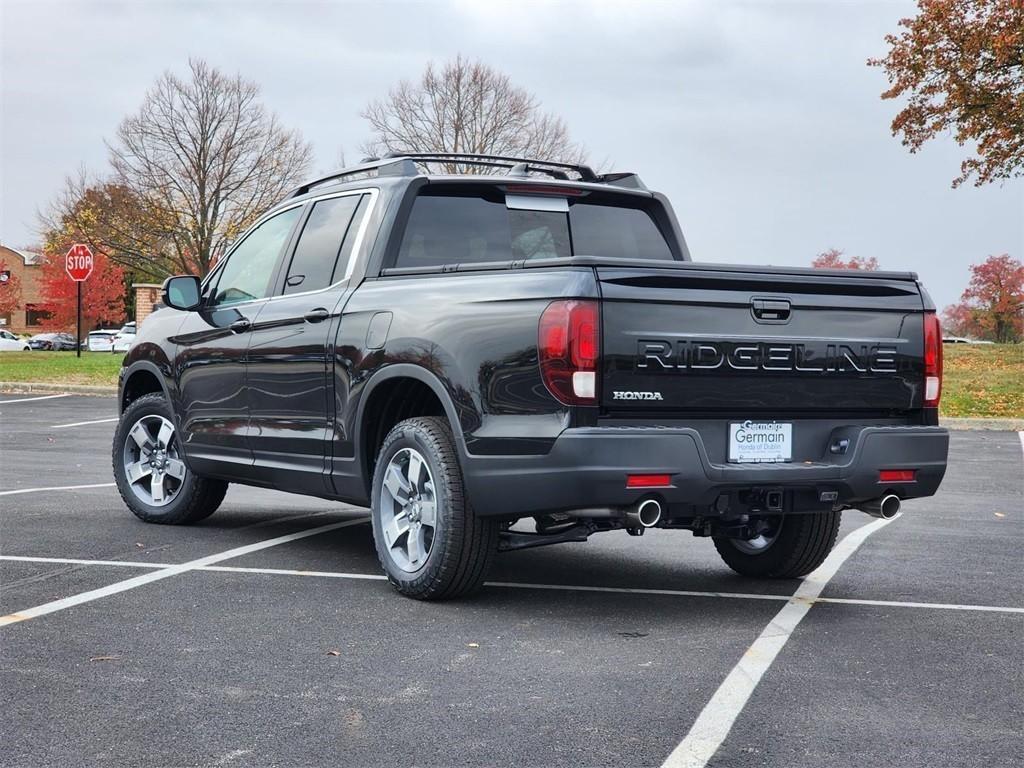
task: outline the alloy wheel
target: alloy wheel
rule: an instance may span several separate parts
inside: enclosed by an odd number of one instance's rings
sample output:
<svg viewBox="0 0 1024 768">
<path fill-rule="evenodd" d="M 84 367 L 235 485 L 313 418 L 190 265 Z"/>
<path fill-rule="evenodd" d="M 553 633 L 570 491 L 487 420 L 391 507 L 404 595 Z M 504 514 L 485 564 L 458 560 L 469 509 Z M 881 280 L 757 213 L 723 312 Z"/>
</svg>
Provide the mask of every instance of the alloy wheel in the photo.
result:
<svg viewBox="0 0 1024 768">
<path fill-rule="evenodd" d="M 133 494 L 141 501 L 149 506 L 160 507 L 171 503 L 181 490 L 186 477 L 187 469 L 178 452 L 174 426 L 167 418 L 157 415 L 148 415 L 139 419 L 126 434 L 123 450 L 123 465 L 128 484 Z"/>
<path fill-rule="evenodd" d="M 380 522 L 388 555 L 396 566 L 406 572 L 416 572 L 427 562 L 437 531 L 437 502 L 433 478 L 426 460 L 419 452 L 411 448 L 403 448 L 392 457 L 383 476 L 383 485 L 380 496 Z"/>
</svg>

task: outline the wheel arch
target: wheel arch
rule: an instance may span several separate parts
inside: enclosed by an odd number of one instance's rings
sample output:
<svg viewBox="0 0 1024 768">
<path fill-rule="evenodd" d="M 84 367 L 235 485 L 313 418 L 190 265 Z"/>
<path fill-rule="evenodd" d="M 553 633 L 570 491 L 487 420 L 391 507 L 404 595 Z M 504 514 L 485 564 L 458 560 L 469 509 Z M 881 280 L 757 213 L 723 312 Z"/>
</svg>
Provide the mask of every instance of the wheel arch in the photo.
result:
<svg viewBox="0 0 1024 768">
<path fill-rule="evenodd" d="M 173 403 L 166 381 L 164 372 L 153 362 L 146 360 L 138 360 L 129 365 L 125 370 L 119 390 L 119 414 L 123 412 L 133 401 L 146 394 L 157 393 L 162 393 L 174 413 Z"/>
<path fill-rule="evenodd" d="M 402 420 L 416 416 L 443 415 L 452 429 L 459 463 L 464 466 L 465 444 L 461 422 L 451 395 L 443 383 L 435 374 L 420 366 L 408 363 L 398 363 L 383 368 L 372 375 L 363 388 L 354 419 L 355 455 L 359 459 L 368 496 L 372 480 L 375 454 L 392 426 Z M 386 413 L 381 411 L 381 400 L 388 402 L 388 394 L 411 395 L 406 409 L 395 408 Z M 427 391 L 433 399 L 423 398 Z"/>
</svg>

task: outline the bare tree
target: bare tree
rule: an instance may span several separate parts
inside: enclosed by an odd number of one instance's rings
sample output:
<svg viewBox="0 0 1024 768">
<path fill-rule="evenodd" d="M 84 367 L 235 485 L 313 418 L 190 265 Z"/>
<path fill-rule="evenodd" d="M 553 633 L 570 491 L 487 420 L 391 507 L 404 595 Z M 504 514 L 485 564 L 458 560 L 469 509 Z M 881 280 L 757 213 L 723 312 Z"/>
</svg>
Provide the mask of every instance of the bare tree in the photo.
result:
<svg viewBox="0 0 1024 768">
<path fill-rule="evenodd" d="M 430 62 L 418 83 L 403 81 L 390 90 L 386 99 L 373 101 L 361 113 L 370 124 L 374 137 L 361 147 L 367 154 L 378 155 L 384 152 L 415 151 L 505 155 L 566 162 L 585 162 L 585 150 L 571 140 L 565 122 L 558 116 L 543 111 L 536 97 L 525 90 L 512 84 L 507 76 L 480 62 L 473 62 L 459 56 L 438 67 Z M 445 169 L 451 172 L 487 172 L 483 169 L 452 164 Z"/>
<path fill-rule="evenodd" d="M 190 59 L 188 80 L 166 72 L 147 93 L 139 112 L 124 119 L 108 149 L 116 181 L 144 202 L 152 228 L 146 235 L 153 249 L 169 254 L 175 269 L 207 273 L 231 241 L 244 231 L 262 211 L 301 181 L 309 164 L 311 149 L 298 132 L 285 129 L 259 101 L 260 87 L 238 76 L 228 76 L 199 59 Z"/>
</svg>

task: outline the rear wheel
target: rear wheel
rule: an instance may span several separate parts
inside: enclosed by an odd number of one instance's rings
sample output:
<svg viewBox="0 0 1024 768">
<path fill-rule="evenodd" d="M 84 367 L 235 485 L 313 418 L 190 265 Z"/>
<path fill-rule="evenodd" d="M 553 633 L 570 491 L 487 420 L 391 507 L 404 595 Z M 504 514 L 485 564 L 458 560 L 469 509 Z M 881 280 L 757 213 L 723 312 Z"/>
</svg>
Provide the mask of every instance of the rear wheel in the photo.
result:
<svg viewBox="0 0 1024 768">
<path fill-rule="evenodd" d="M 112 454 L 113 473 L 121 497 L 132 512 L 145 522 L 165 524 L 189 524 L 204 519 L 214 513 L 224 498 L 228 483 L 197 476 L 184 463 L 170 408 L 161 394 L 149 394 L 135 400 L 123 413 L 115 433 Z"/>
<path fill-rule="evenodd" d="M 767 528 L 755 539 L 745 540 L 714 536 L 714 545 L 725 563 L 740 575 L 757 578 L 796 578 L 806 575 L 821 565 L 835 544 L 841 520 L 841 512 L 798 514 L 769 518 Z"/>
<path fill-rule="evenodd" d="M 447 421 L 436 416 L 407 419 L 395 426 L 385 439 L 377 460 L 373 481 L 371 502 L 374 539 L 379 560 L 393 586 L 403 595 L 426 600 L 454 598 L 472 593 L 482 585 L 497 548 L 499 523 L 476 516 L 467 501 L 453 436 Z"/>
</svg>

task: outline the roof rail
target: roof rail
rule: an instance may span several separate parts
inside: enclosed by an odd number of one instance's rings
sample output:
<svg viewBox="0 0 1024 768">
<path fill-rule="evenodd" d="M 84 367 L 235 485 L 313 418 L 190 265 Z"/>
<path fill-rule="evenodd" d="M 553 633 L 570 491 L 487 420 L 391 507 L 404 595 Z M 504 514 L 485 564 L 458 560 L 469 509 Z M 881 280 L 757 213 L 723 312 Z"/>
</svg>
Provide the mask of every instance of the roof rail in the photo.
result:
<svg viewBox="0 0 1024 768">
<path fill-rule="evenodd" d="M 472 153 L 442 153 L 392 152 L 381 158 L 365 158 L 360 164 L 334 172 L 307 182 L 293 191 L 288 197 L 296 197 L 306 194 L 315 186 L 349 176 L 376 171 L 378 176 L 415 176 L 417 172 L 416 163 L 449 163 L 506 169 L 510 175 L 523 176 L 532 173 L 542 173 L 559 180 L 570 180 L 569 172 L 577 173 L 580 181 L 598 183 L 605 181 L 605 176 L 598 176 L 588 165 Z"/>
<path fill-rule="evenodd" d="M 569 172 L 577 174 L 580 181 L 639 189 L 647 188 L 635 173 L 603 173 L 599 175 L 589 166 L 577 163 L 558 163 L 547 160 L 529 160 L 522 158 L 512 158 L 501 155 L 479 155 L 468 153 L 392 152 L 381 158 L 367 158 L 357 165 L 308 181 L 293 191 L 289 198 L 296 198 L 307 193 L 314 186 L 361 173 L 376 171 L 378 176 L 414 176 L 418 174 L 417 163 L 448 163 L 495 168 L 504 168 L 509 176 L 527 176 L 531 173 L 541 173 L 563 181 L 569 181 Z"/>
<path fill-rule="evenodd" d="M 542 173 L 564 180 L 568 179 L 567 172 L 575 172 L 582 182 L 597 182 L 599 177 L 588 165 L 576 163 L 569 163 L 517 157 L 476 153 L 412 152 L 395 152 L 387 154 L 384 158 L 408 158 L 420 163 L 437 162 L 505 168 L 510 170 L 515 169 L 518 176 L 521 171 Z M 523 170 L 517 166 L 527 166 Z"/>
<path fill-rule="evenodd" d="M 296 197 L 306 194 L 315 186 L 334 180 L 376 170 L 379 176 L 415 176 L 417 171 L 414 163 L 408 159 L 401 156 L 397 157 L 377 158 L 367 158 L 358 165 L 343 169 L 312 180 L 295 189 L 288 197 Z"/>
</svg>

